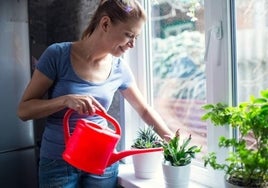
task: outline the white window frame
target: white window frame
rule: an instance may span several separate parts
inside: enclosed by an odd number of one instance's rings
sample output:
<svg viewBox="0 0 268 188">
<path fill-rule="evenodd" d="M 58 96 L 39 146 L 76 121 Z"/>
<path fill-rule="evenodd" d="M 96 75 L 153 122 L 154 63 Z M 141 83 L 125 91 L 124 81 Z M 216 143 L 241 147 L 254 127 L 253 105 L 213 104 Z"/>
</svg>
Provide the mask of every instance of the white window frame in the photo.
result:
<svg viewBox="0 0 268 188">
<path fill-rule="evenodd" d="M 207 103 L 215 103 L 220 101 L 225 103 L 232 104 L 233 89 L 232 68 L 231 64 L 232 58 L 230 15 L 230 0 L 205 0 L 205 21 L 206 43 L 206 53 L 205 57 L 206 66 L 207 88 Z M 131 50 L 125 55 L 126 62 L 129 62 L 130 67 L 132 70 L 137 82 L 139 88 L 147 100 L 150 105 L 151 103 L 152 92 L 151 85 L 152 77 L 150 61 L 151 55 L 151 51 L 146 44 L 150 43 L 148 37 L 150 34 L 150 18 L 149 18 L 142 33 L 137 41 L 135 48 Z M 123 103 L 123 109 L 125 135 L 124 137 L 125 148 L 130 148 L 136 133 L 139 127 L 144 126 L 144 122 L 140 118 L 134 110 L 128 103 Z M 202 165 L 194 163 L 192 173 L 194 173 L 194 180 L 202 184 L 214 187 L 224 187 L 223 173 L 209 169 L 204 169 Z M 231 130 L 227 127 L 216 127 L 208 125 L 208 151 L 216 151 L 220 160 L 224 159 L 226 155 L 227 151 L 219 151 L 217 145 L 218 137 L 223 135 L 227 136 L 231 136 Z M 141 0 L 141 2 L 146 9 L 148 15 L 150 15 L 149 0 Z M 127 159 L 126 162 L 130 162 Z"/>
<path fill-rule="evenodd" d="M 143 29 L 143 32 L 139 35 L 138 40 L 136 40 L 135 48 L 131 49 L 125 54 L 124 58 L 125 60 L 129 65 L 136 80 L 139 89 L 149 104 L 148 98 L 150 98 L 148 95 L 148 81 L 147 74 L 146 69 L 147 71 L 146 62 L 146 50 L 145 46 L 146 44 L 145 40 L 147 30 L 147 26 L 145 25 Z M 134 109 L 126 102 L 122 102 L 121 108 L 123 108 L 123 110 L 121 110 L 123 119 L 124 131 L 125 135 L 122 137 L 125 148 L 125 149 L 129 149 L 133 143 L 133 141 L 139 128 L 145 126 L 145 124 Z M 132 163 L 132 160 L 128 157 L 122 160 L 126 163 Z M 143 6 L 144 0 L 141 2 Z"/>
<path fill-rule="evenodd" d="M 207 102 L 210 103 L 223 102 L 228 104 L 232 104 L 234 94 L 233 83 L 232 57 L 233 53 L 231 43 L 231 20 L 230 16 L 231 10 L 230 8 L 231 4 L 231 0 L 205 0 L 206 9 L 205 13 L 206 37 L 206 53 L 205 58 L 207 65 L 206 64 L 207 88 Z M 220 150 L 216 144 L 219 136 L 232 136 L 232 131 L 230 127 L 215 127 L 209 124 L 208 129 L 208 152 L 216 151 L 218 159 L 222 162 L 226 156 L 228 151 Z M 209 168 L 208 175 L 211 179 L 210 185 L 214 187 L 215 186 L 224 186 L 223 177 L 224 175 L 222 171 L 218 172 Z"/>
</svg>

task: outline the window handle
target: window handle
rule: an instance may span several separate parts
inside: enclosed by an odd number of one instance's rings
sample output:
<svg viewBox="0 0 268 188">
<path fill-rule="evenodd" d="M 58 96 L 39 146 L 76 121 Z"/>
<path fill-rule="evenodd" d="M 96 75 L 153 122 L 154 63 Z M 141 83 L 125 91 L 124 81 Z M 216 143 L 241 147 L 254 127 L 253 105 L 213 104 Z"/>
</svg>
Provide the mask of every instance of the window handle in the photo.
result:
<svg viewBox="0 0 268 188">
<path fill-rule="evenodd" d="M 206 46 L 204 60 L 207 61 L 207 57 L 209 52 L 211 42 L 210 39 L 211 41 L 211 36 L 214 35 L 214 38 L 218 40 L 220 40 L 224 37 L 223 36 L 222 21 L 218 21 L 218 22 L 208 29 L 207 34 Z M 217 64 L 220 65 L 220 63 Z"/>
</svg>

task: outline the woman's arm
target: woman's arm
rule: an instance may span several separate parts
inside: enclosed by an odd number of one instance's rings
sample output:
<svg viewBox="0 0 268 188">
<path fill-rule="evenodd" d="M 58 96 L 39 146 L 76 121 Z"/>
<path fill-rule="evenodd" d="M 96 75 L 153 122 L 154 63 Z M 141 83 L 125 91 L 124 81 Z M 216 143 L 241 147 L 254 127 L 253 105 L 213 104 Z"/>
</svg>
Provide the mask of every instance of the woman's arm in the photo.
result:
<svg viewBox="0 0 268 188">
<path fill-rule="evenodd" d="M 165 135 L 173 136 L 174 135 L 171 131 L 167 126 L 164 121 L 158 113 L 151 107 L 147 104 L 144 98 L 139 90 L 135 84 L 132 84 L 130 87 L 122 91 L 121 92 L 124 97 L 131 105 L 137 112 L 144 121 L 147 124 L 153 126 L 155 130 L 159 135 L 161 138 L 165 138 Z"/>
<path fill-rule="evenodd" d="M 62 98 L 58 98 L 50 100 L 44 99 L 43 98 L 46 93 L 47 93 L 48 89 L 53 83 L 53 81 L 51 80 L 39 71 L 35 70 L 33 74 L 32 78 L 27 87 L 23 95 L 18 107 L 18 115 L 21 119 L 25 121 L 31 119 L 36 119 L 41 118 L 47 116 L 64 108 L 64 99 Z"/>
<path fill-rule="evenodd" d="M 36 69 L 33 74 L 32 78 L 25 91 L 19 104 L 17 113 L 19 117 L 24 121 L 31 119 L 36 119 L 45 117 L 54 113 L 67 107 L 72 109 L 76 111 L 81 114 L 85 113 L 92 114 L 95 112 L 95 108 L 105 111 L 104 107 L 94 98 L 88 95 L 76 95 L 74 94 L 66 95 L 51 99 L 42 99 L 54 82 L 38 70 Z"/>
</svg>

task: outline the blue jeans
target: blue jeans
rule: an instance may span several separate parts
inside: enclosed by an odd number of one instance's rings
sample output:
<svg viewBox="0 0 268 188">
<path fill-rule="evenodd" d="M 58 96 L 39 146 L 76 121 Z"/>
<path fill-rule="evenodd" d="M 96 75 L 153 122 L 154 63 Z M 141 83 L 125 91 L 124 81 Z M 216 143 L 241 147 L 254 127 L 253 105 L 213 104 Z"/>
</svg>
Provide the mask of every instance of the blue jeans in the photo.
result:
<svg viewBox="0 0 268 188">
<path fill-rule="evenodd" d="M 63 160 L 58 160 L 43 158 L 41 158 L 39 164 L 39 188 L 117 188 L 117 182 L 118 168 L 119 164 L 118 162 L 112 165 L 106 169 L 104 175 L 98 175 L 90 174 L 75 168 L 70 165 Z"/>
</svg>

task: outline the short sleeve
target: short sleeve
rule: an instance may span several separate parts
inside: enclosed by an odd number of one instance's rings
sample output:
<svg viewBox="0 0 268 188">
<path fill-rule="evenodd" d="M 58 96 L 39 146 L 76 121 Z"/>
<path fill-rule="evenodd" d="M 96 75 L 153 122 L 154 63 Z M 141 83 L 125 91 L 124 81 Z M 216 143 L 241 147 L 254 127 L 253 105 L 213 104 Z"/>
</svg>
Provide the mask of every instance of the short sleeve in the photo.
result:
<svg viewBox="0 0 268 188">
<path fill-rule="evenodd" d="M 38 62 L 36 66 L 37 69 L 44 74 L 49 78 L 53 80 L 55 80 L 57 75 L 57 65 L 60 57 L 58 48 L 56 44 L 52 44 L 45 50 L 39 59 Z"/>
</svg>

